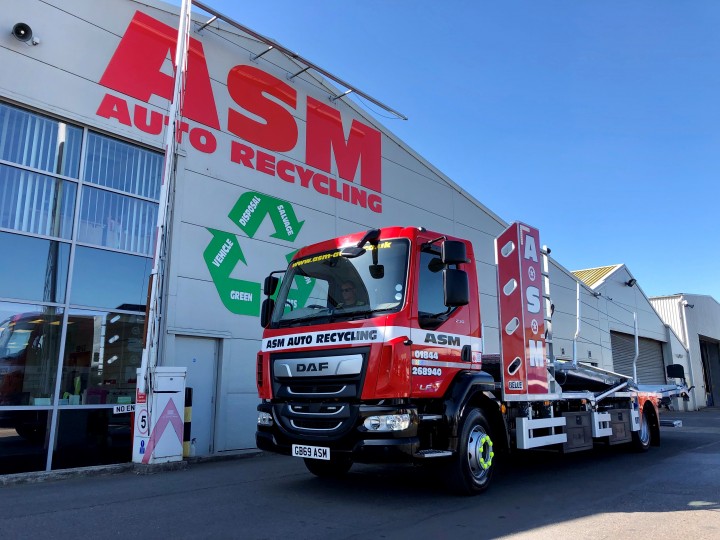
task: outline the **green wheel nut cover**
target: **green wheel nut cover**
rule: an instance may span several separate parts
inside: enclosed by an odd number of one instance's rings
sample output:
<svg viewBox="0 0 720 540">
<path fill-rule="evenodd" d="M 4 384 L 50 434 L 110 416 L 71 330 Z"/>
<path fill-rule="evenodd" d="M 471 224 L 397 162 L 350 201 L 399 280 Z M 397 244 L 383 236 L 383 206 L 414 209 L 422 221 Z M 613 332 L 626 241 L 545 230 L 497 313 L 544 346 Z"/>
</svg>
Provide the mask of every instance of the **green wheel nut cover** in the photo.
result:
<svg viewBox="0 0 720 540">
<path fill-rule="evenodd" d="M 492 464 L 493 456 L 494 458 L 493 445 L 491 439 L 486 433 L 480 440 L 477 448 L 478 460 L 479 465 L 485 470 L 489 469 Z M 483 456 L 484 451 L 486 443 L 487 443 L 489 451 L 488 454 L 488 460 L 486 461 Z"/>
</svg>

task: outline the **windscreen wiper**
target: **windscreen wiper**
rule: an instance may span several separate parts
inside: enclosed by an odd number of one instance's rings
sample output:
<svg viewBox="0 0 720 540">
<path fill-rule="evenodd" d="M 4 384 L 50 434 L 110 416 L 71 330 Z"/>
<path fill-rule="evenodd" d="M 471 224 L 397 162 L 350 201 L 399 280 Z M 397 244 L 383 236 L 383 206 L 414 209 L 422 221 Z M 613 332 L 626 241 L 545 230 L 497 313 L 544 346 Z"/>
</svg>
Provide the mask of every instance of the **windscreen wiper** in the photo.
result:
<svg viewBox="0 0 720 540">
<path fill-rule="evenodd" d="M 333 319 L 344 318 L 353 318 L 386 312 L 394 311 L 397 308 L 394 307 L 390 308 L 367 309 L 355 310 L 347 310 L 335 311 L 333 314 Z"/>
<path fill-rule="evenodd" d="M 278 327 L 286 327 L 297 326 L 302 325 L 306 323 L 328 318 L 332 322 L 334 312 L 330 308 L 326 308 L 328 311 L 321 314 L 312 315 L 304 317 L 293 319 L 282 320 L 278 322 Z"/>
</svg>

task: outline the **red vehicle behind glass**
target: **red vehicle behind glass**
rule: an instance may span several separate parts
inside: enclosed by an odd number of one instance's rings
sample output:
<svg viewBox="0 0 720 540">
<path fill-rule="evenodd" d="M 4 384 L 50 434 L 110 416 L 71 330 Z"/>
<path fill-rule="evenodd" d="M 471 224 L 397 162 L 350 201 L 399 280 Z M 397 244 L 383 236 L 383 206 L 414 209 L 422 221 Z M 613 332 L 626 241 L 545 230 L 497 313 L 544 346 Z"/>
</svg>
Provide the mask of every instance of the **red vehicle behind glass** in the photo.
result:
<svg viewBox="0 0 720 540">
<path fill-rule="evenodd" d="M 261 321 L 265 329 L 257 363 L 258 410 L 257 447 L 303 458 L 308 469 L 319 477 L 346 473 L 354 462 L 435 461 L 447 467 L 447 478 L 454 489 L 467 495 L 482 492 L 489 486 L 496 464 L 495 453 L 548 446 L 567 452 L 592 448 L 594 439 L 614 443 L 628 443 L 643 451 L 659 441 L 658 400 L 682 391 L 676 386 L 640 392 L 630 377 L 553 359 L 549 333 L 550 309 L 545 255 L 540 248 L 537 229 L 514 223 L 496 240 L 501 356 L 483 356 L 478 282 L 473 246 L 467 241 L 420 228 L 389 227 L 329 240 L 299 250 L 291 262 L 278 290 L 279 279 L 272 275 L 265 282 L 265 294 L 273 296 L 264 302 Z"/>
</svg>

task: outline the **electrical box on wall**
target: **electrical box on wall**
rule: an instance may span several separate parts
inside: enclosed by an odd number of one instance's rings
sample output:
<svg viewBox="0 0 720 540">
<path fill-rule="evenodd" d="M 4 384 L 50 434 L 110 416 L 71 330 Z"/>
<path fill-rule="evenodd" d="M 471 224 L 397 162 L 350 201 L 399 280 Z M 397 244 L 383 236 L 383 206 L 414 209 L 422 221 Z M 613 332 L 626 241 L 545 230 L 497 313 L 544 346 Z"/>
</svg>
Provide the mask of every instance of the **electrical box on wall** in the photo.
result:
<svg viewBox="0 0 720 540">
<path fill-rule="evenodd" d="M 136 406 L 133 446 L 133 462 L 147 464 L 159 463 L 182 460 L 183 454 L 184 406 L 186 372 L 186 368 L 176 367 L 156 367 L 153 373 L 151 389 L 145 404 Z"/>
</svg>

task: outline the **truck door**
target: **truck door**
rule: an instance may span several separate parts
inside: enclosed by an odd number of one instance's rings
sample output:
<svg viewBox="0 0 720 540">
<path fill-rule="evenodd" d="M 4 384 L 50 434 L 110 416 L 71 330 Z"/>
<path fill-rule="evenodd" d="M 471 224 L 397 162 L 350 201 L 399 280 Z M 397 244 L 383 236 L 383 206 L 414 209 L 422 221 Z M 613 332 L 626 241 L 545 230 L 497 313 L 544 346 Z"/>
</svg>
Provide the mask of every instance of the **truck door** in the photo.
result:
<svg viewBox="0 0 720 540">
<path fill-rule="evenodd" d="M 443 282 L 443 268 L 440 246 L 434 244 L 423 248 L 418 254 L 415 267 L 417 271 L 416 289 L 417 323 L 418 328 L 412 330 L 412 356 L 411 361 L 412 391 L 413 395 L 427 397 L 443 394 L 455 375 L 459 370 L 468 368 L 468 364 L 461 361 L 462 345 L 469 344 L 470 324 L 470 310 L 468 306 L 449 308 L 444 305 Z"/>
</svg>

